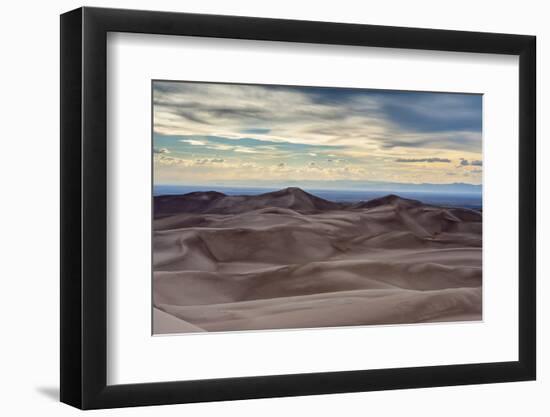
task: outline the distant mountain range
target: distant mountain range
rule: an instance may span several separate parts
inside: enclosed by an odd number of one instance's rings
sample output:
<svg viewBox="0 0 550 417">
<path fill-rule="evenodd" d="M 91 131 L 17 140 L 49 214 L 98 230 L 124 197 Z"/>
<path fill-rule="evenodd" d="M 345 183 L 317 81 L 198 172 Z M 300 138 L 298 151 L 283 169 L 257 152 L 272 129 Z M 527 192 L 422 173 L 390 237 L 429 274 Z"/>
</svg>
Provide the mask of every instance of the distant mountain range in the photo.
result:
<svg viewBox="0 0 550 417">
<path fill-rule="evenodd" d="M 397 192 L 438 193 L 460 193 L 481 194 L 482 190 L 482 185 L 457 182 L 444 184 L 422 183 L 406 183 L 377 181 L 341 180 L 327 181 L 321 180 L 317 181 L 313 180 L 299 181 L 286 181 L 284 185 L 276 181 L 256 181 L 252 184 L 229 180 L 227 181 L 220 181 L 210 185 L 206 184 L 202 184 L 202 186 L 214 188 L 219 187 L 243 187 L 281 189 L 287 187 L 293 187 L 314 190 L 332 190 L 383 191 L 397 193 Z"/>
</svg>

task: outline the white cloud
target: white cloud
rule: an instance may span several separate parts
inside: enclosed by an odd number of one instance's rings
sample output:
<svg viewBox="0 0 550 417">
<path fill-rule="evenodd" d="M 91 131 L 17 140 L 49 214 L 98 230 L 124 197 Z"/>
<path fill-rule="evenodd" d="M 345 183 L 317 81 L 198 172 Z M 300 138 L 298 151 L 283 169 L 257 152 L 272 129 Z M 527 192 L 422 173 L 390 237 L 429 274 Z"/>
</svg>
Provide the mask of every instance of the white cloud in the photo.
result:
<svg viewBox="0 0 550 417">
<path fill-rule="evenodd" d="M 238 146 L 233 149 L 235 152 L 246 153 L 259 153 L 254 149 L 250 148 L 241 146 Z"/>
<path fill-rule="evenodd" d="M 206 145 L 206 142 L 198 140 L 188 139 L 183 139 L 185 140 L 181 140 L 181 142 L 187 143 L 194 146 L 202 146 Z"/>
</svg>

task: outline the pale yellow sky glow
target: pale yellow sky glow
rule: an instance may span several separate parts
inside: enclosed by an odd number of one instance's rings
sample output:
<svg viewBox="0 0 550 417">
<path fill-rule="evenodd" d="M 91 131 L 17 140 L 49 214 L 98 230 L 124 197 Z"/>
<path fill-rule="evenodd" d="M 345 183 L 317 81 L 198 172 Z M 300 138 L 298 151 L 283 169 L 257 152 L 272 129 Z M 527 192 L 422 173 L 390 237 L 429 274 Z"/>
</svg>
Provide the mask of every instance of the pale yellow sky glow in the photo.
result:
<svg viewBox="0 0 550 417">
<path fill-rule="evenodd" d="M 428 93 L 373 90 L 248 85 L 155 81 L 153 86 L 154 136 L 154 184 L 202 185 L 229 182 L 245 186 L 256 186 L 266 182 L 313 181 L 340 184 L 364 181 L 443 184 L 458 183 L 480 184 L 482 176 L 482 96 L 469 94 Z"/>
</svg>

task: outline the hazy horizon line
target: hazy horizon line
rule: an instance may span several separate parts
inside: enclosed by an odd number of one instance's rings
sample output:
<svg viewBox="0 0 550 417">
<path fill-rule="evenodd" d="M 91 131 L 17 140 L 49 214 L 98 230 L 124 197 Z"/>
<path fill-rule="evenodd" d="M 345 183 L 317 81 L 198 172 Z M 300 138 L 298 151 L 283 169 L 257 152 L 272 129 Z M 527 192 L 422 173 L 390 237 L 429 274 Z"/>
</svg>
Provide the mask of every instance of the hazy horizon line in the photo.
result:
<svg viewBox="0 0 550 417">
<path fill-rule="evenodd" d="M 370 192 L 379 192 L 391 194 L 411 193 L 454 194 L 456 195 L 465 194 L 482 196 L 482 190 L 481 185 L 463 184 L 458 183 L 441 185 L 435 184 L 416 184 L 416 186 L 406 186 L 388 183 L 386 187 L 382 185 L 367 187 L 350 187 L 346 188 L 342 187 L 329 187 L 317 184 L 312 184 L 308 186 L 292 184 L 281 185 L 277 184 L 250 185 L 232 184 L 154 184 L 154 193 L 161 192 L 163 187 L 169 187 L 182 188 L 182 191 L 198 191 L 235 190 L 265 190 L 266 192 L 277 191 L 289 188 L 298 188 L 309 192 L 317 191 L 353 193 Z"/>
<path fill-rule="evenodd" d="M 255 187 L 259 188 L 266 187 L 308 187 L 312 186 L 333 187 L 328 189 L 345 189 L 346 186 L 351 187 L 352 190 L 360 187 L 387 186 L 404 186 L 409 187 L 420 186 L 443 187 L 451 187 L 464 186 L 476 188 L 482 188 L 482 184 L 469 183 L 465 182 L 435 183 L 424 182 L 416 183 L 389 181 L 357 180 L 330 180 L 332 181 L 320 180 L 286 181 L 282 182 L 270 180 L 247 182 L 227 180 L 225 181 L 210 181 L 198 183 L 186 182 L 165 182 L 159 183 L 153 182 L 153 186 L 219 186 L 242 187 Z"/>
</svg>

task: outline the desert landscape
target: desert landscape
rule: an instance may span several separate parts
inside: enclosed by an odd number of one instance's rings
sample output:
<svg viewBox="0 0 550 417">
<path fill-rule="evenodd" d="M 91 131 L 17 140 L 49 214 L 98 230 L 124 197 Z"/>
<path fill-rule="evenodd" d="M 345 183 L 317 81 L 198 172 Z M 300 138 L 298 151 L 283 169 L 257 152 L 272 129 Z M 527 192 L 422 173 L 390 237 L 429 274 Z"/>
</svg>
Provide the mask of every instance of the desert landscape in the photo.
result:
<svg viewBox="0 0 550 417">
<path fill-rule="evenodd" d="M 213 191 L 193 192 L 182 195 L 154 196 L 153 246 L 153 333 L 158 334 L 303 328 L 482 320 L 482 211 L 455 207 L 441 207 L 391 194 L 380 198 L 350 203 L 327 201 L 298 188 L 285 189 L 256 195 L 236 196 Z"/>
<path fill-rule="evenodd" d="M 200 81 L 154 80 L 152 99 L 153 224 L 152 251 L 153 334 L 171 334 L 450 322 L 482 320 L 482 189 L 483 167 L 482 140 L 483 95 L 470 93 L 394 90 L 324 86 L 231 83 Z"/>
</svg>

